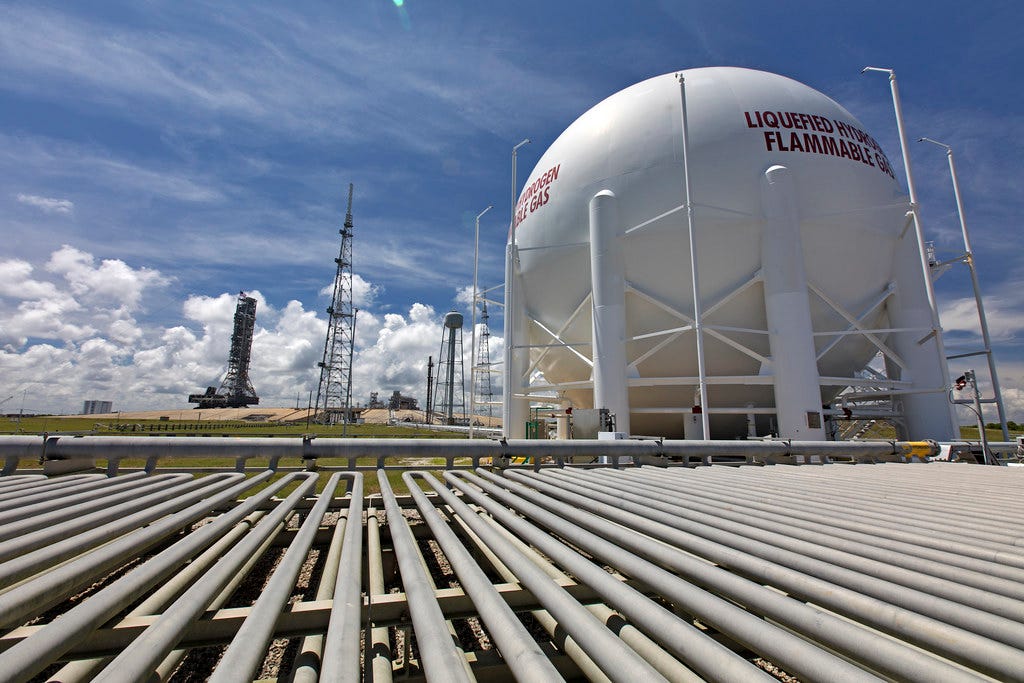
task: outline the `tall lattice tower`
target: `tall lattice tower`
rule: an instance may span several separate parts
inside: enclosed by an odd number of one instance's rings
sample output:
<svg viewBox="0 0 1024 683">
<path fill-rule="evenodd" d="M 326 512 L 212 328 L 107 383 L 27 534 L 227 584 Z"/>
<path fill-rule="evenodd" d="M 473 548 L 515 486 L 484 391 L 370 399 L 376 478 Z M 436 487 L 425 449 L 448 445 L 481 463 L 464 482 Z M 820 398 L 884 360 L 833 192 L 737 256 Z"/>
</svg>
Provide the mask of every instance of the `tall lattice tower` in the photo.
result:
<svg viewBox="0 0 1024 683">
<path fill-rule="evenodd" d="M 432 409 L 440 415 L 443 424 L 451 425 L 457 424 L 466 414 L 463 363 L 462 340 L 463 315 L 455 311 L 451 311 L 444 317 L 443 334 L 437 368 L 437 376 L 433 392 Z"/>
<path fill-rule="evenodd" d="M 487 303 L 485 299 L 481 299 L 481 310 L 480 329 L 477 353 L 476 357 L 477 363 L 474 370 L 475 378 L 475 402 L 477 413 L 488 417 L 487 426 L 491 426 L 491 419 L 493 415 L 493 392 L 491 376 L 494 370 L 490 361 L 489 348 L 489 317 L 487 309 Z"/>
<path fill-rule="evenodd" d="M 350 183 L 348 191 L 347 211 L 343 228 L 339 230 L 342 239 L 339 254 L 335 261 L 337 265 L 331 306 L 326 309 L 329 317 L 323 359 L 318 365 L 321 370 L 316 407 L 316 421 L 323 424 L 331 424 L 349 421 L 350 414 L 352 371 L 352 364 L 354 348 L 355 320 L 357 312 L 353 305 L 353 291 L 352 248 L 353 226 L 352 207 L 353 187 Z"/>
</svg>

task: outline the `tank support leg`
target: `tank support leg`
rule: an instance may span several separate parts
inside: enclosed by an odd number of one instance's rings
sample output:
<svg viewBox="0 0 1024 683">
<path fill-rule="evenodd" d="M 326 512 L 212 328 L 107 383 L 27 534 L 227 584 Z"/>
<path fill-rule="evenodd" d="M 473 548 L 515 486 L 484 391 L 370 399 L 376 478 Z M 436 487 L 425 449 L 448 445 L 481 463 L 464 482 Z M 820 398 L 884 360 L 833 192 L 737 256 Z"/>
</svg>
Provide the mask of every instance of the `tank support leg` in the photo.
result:
<svg viewBox="0 0 1024 683">
<path fill-rule="evenodd" d="M 624 229 L 619 216 L 616 197 L 611 191 L 603 190 L 592 198 L 589 205 L 589 218 L 593 320 L 592 324 L 594 408 L 606 408 L 616 417 L 616 431 L 630 434 L 629 400 L 627 378 L 625 299 L 625 260 L 623 250 Z"/>
<path fill-rule="evenodd" d="M 762 239 L 762 267 L 765 302 L 774 379 L 774 390 L 779 436 L 796 440 L 826 440 L 821 413 L 821 396 L 802 245 L 795 183 L 787 167 L 775 165 L 766 171 L 762 180 L 762 196 L 766 221 Z"/>
</svg>

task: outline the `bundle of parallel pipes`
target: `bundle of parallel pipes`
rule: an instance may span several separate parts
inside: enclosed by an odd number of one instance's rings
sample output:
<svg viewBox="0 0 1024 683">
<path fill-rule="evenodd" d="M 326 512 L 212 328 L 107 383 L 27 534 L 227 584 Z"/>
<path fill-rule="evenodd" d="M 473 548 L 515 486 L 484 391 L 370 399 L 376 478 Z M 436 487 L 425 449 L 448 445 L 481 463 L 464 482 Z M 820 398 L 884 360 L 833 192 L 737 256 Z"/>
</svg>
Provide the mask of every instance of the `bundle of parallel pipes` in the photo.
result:
<svg viewBox="0 0 1024 683">
<path fill-rule="evenodd" d="M 276 471 L 252 463 L 287 456 L 268 450 L 246 459 L 227 442 L 223 452 L 244 471 L 169 473 L 157 469 L 45 476 L 18 469 L 0 478 L 0 678 L 6 681 L 268 680 L 291 681 L 488 680 L 697 681 L 1024 680 L 1024 534 L 1020 529 L 1024 468 L 907 461 L 907 445 L 850 446 L 845 462 L 837 449 L 799 455 L 822 465 L 766 464 L 795 454 L 738 452 L 734 465 L 695 466 L 691 460 L 629 456 L 605 442 L 619 464 L 580 463 L 510 444 L 467 446 L 443 462 L 409 461 L 440 446 L 411 444 L 341 461 L 345 471 Z M 514 446 L 531 460 L 525 468 L 488 466 L 473 448 L 509 455 Z M 698 460 L 729 455 L 705 442 L 689 454 Z M 28 443 L 0 439 L 0 454 L 32 452 Z M 319 452 L 341 457 L 364 443 L 328 444 Z M 46 456 L 69 463 L 73 450 L 51 442 Z M 133 457 L 153 461 L 139 445 Z"/>
</svg>

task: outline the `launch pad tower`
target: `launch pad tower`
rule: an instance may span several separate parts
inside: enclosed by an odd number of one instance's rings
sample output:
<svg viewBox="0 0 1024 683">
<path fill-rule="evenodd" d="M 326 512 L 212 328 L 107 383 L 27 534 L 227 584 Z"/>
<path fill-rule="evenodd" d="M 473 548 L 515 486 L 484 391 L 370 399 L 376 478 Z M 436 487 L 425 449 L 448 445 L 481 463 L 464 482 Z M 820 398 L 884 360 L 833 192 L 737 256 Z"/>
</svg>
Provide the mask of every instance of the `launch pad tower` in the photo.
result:
<svg viewBox="0 0 1024 683">
<path fill-rule="evenodd" d="M 204 394 L 193 394 L 188 397 L 188 402 L 198 404 L 196 409 L 221 408 L 235 408 L 258 404 L 259 400 L 248 375 L 253 339 L 257 300 L 240 291 L 236 307 L 227 372 L 219 388 L 208 387 Z"/>
</svg>

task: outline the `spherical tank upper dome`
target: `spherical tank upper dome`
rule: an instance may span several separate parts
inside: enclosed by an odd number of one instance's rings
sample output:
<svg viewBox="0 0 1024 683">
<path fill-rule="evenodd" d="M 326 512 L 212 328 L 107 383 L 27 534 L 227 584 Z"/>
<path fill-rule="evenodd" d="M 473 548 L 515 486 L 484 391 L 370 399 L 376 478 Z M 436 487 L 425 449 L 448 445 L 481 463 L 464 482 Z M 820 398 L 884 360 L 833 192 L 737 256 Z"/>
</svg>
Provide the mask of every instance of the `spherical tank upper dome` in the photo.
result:
<svg viewBox="0 0 1024 683">
<path fill-rule="evenodd" d="M 776 164 L 787 167 L 795 184 L 807 281 L 833 303 L 814 297 L 811 311 L 815 332 L 845 329 L 849 323 L 835 308 L 858 312 L 882 291 L 895 267 L 892 245 L 902 227 L 906 201 L 883 150 L 850 113 L 824 94 L 784 76 L 742 68 L 712 67 L 684 71 L 687 150 L 701 298 L 709 326 L 707 370 L 710 375 L 763 375 L 769 351 L 765 334 L 724 329 L 765 330 L 764 292 L 757 287 L 763 222 L 762 181 L 765 171 Z M 693 333 L 656 334 L 684 326 L 693 313 L 684 193 L 682 91 L 676 73 L 642 81 L 603 100 L 570 125 L 545 152 L 521 189 L 515 219 L 523 298 L 534 343 L 551 343 L 550 331 L 575 348 L 535 352 L 547 380 L 555 382 L 585 381 L 589 376 L 590 314 L 585 302 L 590 291 L 588 212 L 590 199 L 601 190 L 613 192 L 624 231 L 630 405 L 637 408 L 692 404 L 693 389 L 677 382 L 643 382 L 640 378 L 679 378 L 697 375 Z M 848 376 L 868 363 L 876 349 L 860 337 L 834 341 L 823 334 L 819 340 L 821 376 Z M 770 386 L 713 386 L 710 405 L 771 405 Z M 639 417 L 640 432 L 673 434 L 679 418 Z M 578 405 L 588 405 L 587 390 L 568 392 Z M 837 389 L 823 387 L 823 401 Z M 881 310 L 869 322 L 880 322 Z"/>
</svg>

